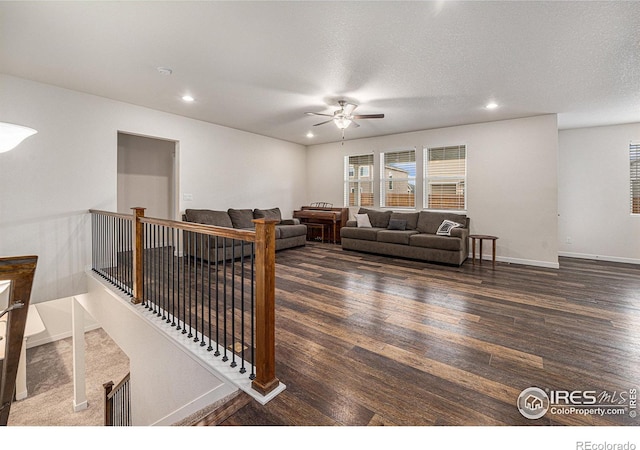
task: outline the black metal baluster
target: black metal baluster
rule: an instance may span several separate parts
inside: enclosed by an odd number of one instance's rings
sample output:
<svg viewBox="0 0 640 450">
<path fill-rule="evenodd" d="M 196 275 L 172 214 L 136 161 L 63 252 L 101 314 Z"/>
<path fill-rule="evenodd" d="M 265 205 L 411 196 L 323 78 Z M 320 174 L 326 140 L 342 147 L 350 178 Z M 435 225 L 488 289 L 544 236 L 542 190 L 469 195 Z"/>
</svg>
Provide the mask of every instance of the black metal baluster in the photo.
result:
<svg viewBox="0 0 640 450">
<path fill-rule="evenodd" d="M 187 302 L 186 293 L 187 292 L 186 279 L 187 267 L 186 267 L 188 255 L 189 241 L 191 232 L 185 232 L 183 236 L 184 241 L 183 244 L 183 255 L 182 259 L 183 271 L 183 286 L 182 290 L 183 298 L 182 321 L 183 325 L 182 330 L 182 334 L 186 334 L 186 300 Z"/>
<path fill-rule="evenodd" d="M 193 258 L 192 263 L 190 260 L 189 267 L 190 272 L 189 281 L 189 313 L 188 317 L 189 321 L 189 331 L 187 335 L 188 339 L 193 337 L 192 330 L 192 309 L 193 295 L 192 297 L 194 280 L 198 279 L 197 278 L 197 274 L 195 273 L 197 260 L 197 234 L 193 234 Z"/>
<path fill-rule="evenodd" d="M 205 235 L 201 234 L 201 241 L 200 239 L 201 247 L 201 301 L 201 331 L 200 335 L 201 337 L 200 342 L 200 346 L 206 346 L 205 342 L 204 333 L 205 329 L 204 316 L 204 305 L 205 301 L 204 297 L 205 293 L 204 274 L 204 263 L 205 253 L 204 240 L 204 236 Z M 197 342 L 198 337 L 196 332 L 196 337 L 195 342 Z"/>
<path fill-rule="evenodd" d="M 231 349 L 232 361 L 229 367 L 236 367 L 237 364 L 235 360 L 236 355 L 235 342 L 235 321 L 235 299 L 236 295 L 235 280 L 236 256 L 235 253 L 237 240 L 234 239 L 232 248 L 231 285 L 231 329 L 232 327 L 231 336 Z"/>
<path fill-rule="evenodd" d="M 207 311 L 208 323 L 208 346 L 207 351 L 212 351 L 213 349 L 211 343 L 212 330 L 211 307 L 211 235 L 207 235 L 207 252 L 208 258 L 207 269 L 208 275 L 207 279 L 208 291 L 208 307 Z"/>
<path fill-rule="evenodd" d="M 176 260 L 177 256 L 176 237 L 177 229 L 173 228 L 171 230 L 171 285 L 172 291 L 171 320 L 171 326 L 174 327 L 176 326 L 175 316 L 176 298 Z"/>
<path fill-rule="evenodd" d="M 240 373 L 246 373 L 245 362 L 245 316 L 244 318 L 245 310 L 245 263 L 244 257 L 245 249 L 245 241 L 241 241 L 241 255 L 240 259 L 241 263 L 241 362 Z"/>
<path fill-rule="evenodd" d="M 254 287 L 255 283 L 254 274 L 254 267 L 255 261 L 254 257 L 255 253 L 255 243 L 252 243 L 251 252 L 251 373 L 249 377 L 252 381 L 256 377 L 255 372 L 255 327 L 254 329 L 255 322 L 254 318 L 255 298 L 255 292 Z"/>
<path fill-rule="evenodd" d="M 223 259 L 224 257 L 223 264 L 223 356 L 222 361 L 228 361 L 227 350 L 227 258 L 226 243 L 227 239 L 225 237 L 223 240 Z M 233 239 L 232 244 L 233 246 Z"/>
<path fill-rule="evenodd" d="M 215 286 L 216 290 L 215 292 L 216 314 L 215 318 L 216 322 L 216 350 L 214 354 L 216 357 L 220 355 L 219 346 L 220 339 L 219 338 L 219 274 L 219 237 L 215 235 Z"/>
</svg>

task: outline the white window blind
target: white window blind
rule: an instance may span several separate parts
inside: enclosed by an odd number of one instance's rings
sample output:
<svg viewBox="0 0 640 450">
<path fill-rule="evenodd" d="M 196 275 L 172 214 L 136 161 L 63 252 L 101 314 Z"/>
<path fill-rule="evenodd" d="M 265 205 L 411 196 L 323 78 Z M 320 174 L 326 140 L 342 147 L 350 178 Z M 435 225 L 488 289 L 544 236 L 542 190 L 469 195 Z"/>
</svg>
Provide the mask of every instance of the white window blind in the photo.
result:
<svg viewBox="0 0 640 450">
<path fill-rule="evenodd" d="M 380 187 L 381 193 L 381 207 L 415 207 L 415 182 L 416 164 L 415 149 L 381 153 Z"/>
<path fill-rule="evenodd" d="M 630 196 L 631 214 L 640 214 L 640 143 L 632 143 L 630 146 Z"/>
<path fill-rule="evenodd" d="M 374 161 L 373 154 L 364 155 L 345 156 L 344 183 L 344 202 L 345 206 L 373 206 L 373 177 L 372 179 Z"/>
<path fill-rule="evenodd" d="M 429 148 L 424 148 L 424 204 L 427 209 L 448 210 L 466 210 L 466 145 L 453 146 Z"/>
</svg>

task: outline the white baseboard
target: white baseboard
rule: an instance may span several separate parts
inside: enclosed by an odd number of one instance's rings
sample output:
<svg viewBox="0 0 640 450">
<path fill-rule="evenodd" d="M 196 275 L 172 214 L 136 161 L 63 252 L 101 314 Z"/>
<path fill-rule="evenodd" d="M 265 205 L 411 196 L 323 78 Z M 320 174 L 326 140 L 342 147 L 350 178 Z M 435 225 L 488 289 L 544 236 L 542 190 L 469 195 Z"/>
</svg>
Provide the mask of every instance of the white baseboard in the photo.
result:
<svg viewBox="0 0 640 450">
<path fill-rule="evenodd" d="M 70 331 L 59 333 L 60 334 L 46 336 L 38 339 L 30 338 L 27 341 L 27 349 L 50 343 L 60 340 L 68 338 L 72 336 L 72 332 Z M 88 325 L 85 329 L 85 333 L 91 331 L 101 328 L 99 324 Z"/>
<path fill-rule="evenodd" d="M 600 255 L 580 253 L 568 252 L 559 252 L 559 256 L 572 258 L 585 259 L 606 261 L 613 262 L 632 264 L 640 264 L 640 259 L 631 258 Z"/>
<path fill-rule="evenodd" d="M 505 263 L 510 264 L 515 264 L 533 266 L 546 268 L 559 269 L 559 262 L 531 260 L 518 258 L 514 258 L 501 256 L 496 256 L 496 261 Z M 493 256 L 489 255 L 483 255 L 483 261 L 487 261 L 491 262 Z M 471 253 L 469 256 L 469 260 L 473 259 Z"/>
</svg>

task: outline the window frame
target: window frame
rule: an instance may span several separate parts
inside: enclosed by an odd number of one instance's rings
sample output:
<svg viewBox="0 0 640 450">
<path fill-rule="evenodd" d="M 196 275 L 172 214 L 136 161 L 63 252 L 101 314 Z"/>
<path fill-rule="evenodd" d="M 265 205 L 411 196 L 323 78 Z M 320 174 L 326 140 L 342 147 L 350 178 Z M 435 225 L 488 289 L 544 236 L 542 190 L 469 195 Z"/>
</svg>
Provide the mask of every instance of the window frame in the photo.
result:
<svg viewBox="0 0 640 450">
<path fill-rule="evenodd" d="M 431 211 L 461 212 L 466 214 L 468 206 L 468 144 L 454 144 L 456 145 L 423 146 L 423 185 L 422 189 L 423 199 L 423 209 Z M 445 175 L 429 176 L 429 161 L 430 151 L 450 149 L 457 148 L 459 153 L 464 148 L 464 175 Z M 462 209 L 458 208 L 450 208 L 442 207 L 434 208 L 430 207 L 429 201 L 430 187 L 433 185 L 444 185 L 447 184 L 452 184 L 456 186 L 456 191 L 461 185 L 462 193 L 463 205 Z"/>
<path fill-rule="evenodd" d="M 408 148 L 403 148 L 386 151 L 380 153 L 379 161 L 380 167 L 379 174 L 380 192 L 379 207 L 393 209 L 415 209 L 417 201 L 416 195 L 417 163 L 417 154 L 415 146 Z M 407 164 L 413 163 L 413 170 L 414 174 L 412 177 L 409 171 L 406 177 L 400 177 L 394 176 L 390 172 L 388 177 L 386 175 L 389 169 L 386 159 L 386 155 L 393 154 L 401 154 L 404 153 L 413 153 L 413 161 L 407 161 Z M 402 186 L 406 181 L 407 187 L 413 185 L 413 190 L 408 189 L 408 193 L 413 199 L 412 205 L 391 205 L 387 204 L 387 191 L 391 191 L 399 185 Z M 392 167 L 393 170 L 403 170 L 396 168 Z"/>
<path fill-rule="evenodd" d="M 375 203 L 373 197 L 374 189 L 374 179 L 371 175 L 375 168 L 375 159 L 372 153 L 367 154 L 349 155 L 344 155 L 344 166 L 343 199 L 345 207 L 373 207 Z M 362 204 L 363 184 L 369 183 L 370 187 L 371 200 L 371 204 Z M 365 162 L 370 164 L 364 165 L 360 164 L 356 164 L 357 161 L 352 162 L 352 158 L 360 159 Z M 351 198 L 352 194 L 354 199 L 354 204 L 351 204 Z M 361 170 L 367 168 L 365 176 L 365 171 Z"/>
<path fill-rule="evenodd" d="M 629 177 L 629 211 L 632 216 L 640 216 L 640 144 L 632 141 L 629 145 L 629 170 L 630 168 Z M 634 191 L 638 195 L 634 197 Z"/>
</svg>

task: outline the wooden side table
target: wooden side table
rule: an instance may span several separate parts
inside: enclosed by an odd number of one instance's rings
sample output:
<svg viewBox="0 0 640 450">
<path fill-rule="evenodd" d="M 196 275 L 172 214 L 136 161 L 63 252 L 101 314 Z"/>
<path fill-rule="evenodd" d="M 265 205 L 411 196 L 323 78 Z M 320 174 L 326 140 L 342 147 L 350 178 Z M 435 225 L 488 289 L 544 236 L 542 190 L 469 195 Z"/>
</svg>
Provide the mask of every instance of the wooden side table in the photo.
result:
<svg viewBox="0 0 640 450">
<path fill-rule="evenodd" d="M 496 242 L 499 237 L 488 235 L 483 235 L 474 234 L 468 236 L 472 241 L 472 263 L 475 264 L 476 250 L 476 240 L 479 240 L 479 257 L 480 265 L 482 262 L 483 244 L 483 240 L 492 240 L 492 260 L 493 268 L 495 268 L 496 256 Z"/>
</svg>

